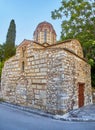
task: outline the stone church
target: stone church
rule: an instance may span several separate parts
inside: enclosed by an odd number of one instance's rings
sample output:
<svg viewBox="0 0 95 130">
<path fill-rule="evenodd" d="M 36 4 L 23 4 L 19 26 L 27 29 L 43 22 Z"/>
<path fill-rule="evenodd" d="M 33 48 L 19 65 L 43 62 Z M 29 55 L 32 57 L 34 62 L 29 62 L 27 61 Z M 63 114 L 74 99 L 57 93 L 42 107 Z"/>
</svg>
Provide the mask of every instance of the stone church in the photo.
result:
<svg viewBox="0 0 95 130">
<path fill-rule="evenodd" d="M 56 42 L 56 33 L 52 25 L 52 24 L 49 23 L 45 21 L 40 23 L 39 23 L 35 30 L 33 35 L 34 39 L 35 40 L 23 40 L 21 44 L 17 47 L 15 56 L 12 57 L 8 60 L 5 63 L 2 73 L 1 87 L 2 97 L 8 102 L 25 106 L 29 106 L 29 107 L 38 109 L 47 112 L 55 114 L 61 114 L 69 111 L 73 109 L 81 107 L 85 105 L 93 103 L 92 102 L 91 83 L 90 70 L 90 66 L 86 61 L 83 56 L 83 53 L 82 48 L 78 40 L 74 39 L 68 40 L 61 42 Z"/>
</svg>

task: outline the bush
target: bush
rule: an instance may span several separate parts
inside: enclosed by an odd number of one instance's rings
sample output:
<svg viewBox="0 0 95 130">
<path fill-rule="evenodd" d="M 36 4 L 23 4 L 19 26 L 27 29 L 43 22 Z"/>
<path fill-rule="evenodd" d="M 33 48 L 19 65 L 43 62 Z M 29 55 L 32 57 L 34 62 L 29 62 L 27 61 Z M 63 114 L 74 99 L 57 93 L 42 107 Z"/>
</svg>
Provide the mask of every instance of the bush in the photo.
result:
<svg viewBox="0 0 95 130">
<path fill-rule="evenodd" d="M 0 98 L 0 102 L 4 102 L 4 99 L 2 98 Z"/>
</svg>

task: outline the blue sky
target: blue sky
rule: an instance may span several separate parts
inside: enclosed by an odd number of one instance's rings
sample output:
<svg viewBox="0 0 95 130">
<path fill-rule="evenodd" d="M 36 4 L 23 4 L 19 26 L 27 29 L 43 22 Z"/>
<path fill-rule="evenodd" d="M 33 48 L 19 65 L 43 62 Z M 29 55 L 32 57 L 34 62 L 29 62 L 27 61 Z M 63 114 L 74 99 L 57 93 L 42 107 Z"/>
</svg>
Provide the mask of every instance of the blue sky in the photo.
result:
<svg viewBox="0 0 95 130">
<path fill-rule="evenodd" d="M 16 24 L 16 43 L 17 45 L 21 43 L 24 40 L 22 39 L 27 39 L 32 40 L 33 38 L 33 33 L 37 25 L 41 22 L 45 21 L 49 22 L 53 25 L 55 30 L 57 34 L 57 39 L 58 41 L 60 37 L 61 27 L 61 20 L 53 20 L 51 17 L 51 11 L 58 8 L 60 5 L 61 0 L 0 0 L 0 43 L 4 43 L 6 39 L 6 36 L 11 19 L 14 19 Z"/>
</svg>

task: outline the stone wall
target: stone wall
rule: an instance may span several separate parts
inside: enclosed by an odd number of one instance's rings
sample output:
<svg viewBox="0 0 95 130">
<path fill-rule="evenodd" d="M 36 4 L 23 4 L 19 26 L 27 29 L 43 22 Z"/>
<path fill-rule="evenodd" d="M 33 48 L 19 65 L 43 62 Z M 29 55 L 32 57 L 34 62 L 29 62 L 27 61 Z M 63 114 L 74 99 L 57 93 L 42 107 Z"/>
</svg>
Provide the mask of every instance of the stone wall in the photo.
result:
<svg viewBox="0 0 95 130">
<path fill-rule="evenodd" d="M 64 44 L 64 43 L 57 45 L 47 47 L 41 46 L 40 45 L 35 43 L 35 42 L 24 40 L 17 49 L 16 54 L 15 56 L 11 58 L 7 61 L 6 62 L 3 69 L 2 77 L 2 81 L 1 85 L 3 97 L 5 100 L 13 103 L 31 107 L 43 110 L 47 112 L 54 113 L 60 113 L 58 114 L 64 113 L 72 109 L 77 108 L 78 108 L 78 83 L 81 82 L 85 84 L 84 100 L 85 104 L 84 105 L 90 104 L 91 102 L 91 86 L 90 71 L 90 67 L 83 58 L 83 54 L 81 48 L 81 46 L 79 46 L 79 43 L 77 44 L 78 41 L 73 40 L 70 42 L 69 40 L 69 44 L 68 46 L 68 42 Z M 22 69 L 22 62 L 25 62 L 24 71 Z M 24 55 L 23 54 L 23 48 L 25 48 Z M 72 43 L 76 43 L 73 46 L 72 48 Z M 75 48 L 76 44 L 77 46 L 75 51 Z M 70 49 L 69 47 L 70 44 Z"/>
</svg>

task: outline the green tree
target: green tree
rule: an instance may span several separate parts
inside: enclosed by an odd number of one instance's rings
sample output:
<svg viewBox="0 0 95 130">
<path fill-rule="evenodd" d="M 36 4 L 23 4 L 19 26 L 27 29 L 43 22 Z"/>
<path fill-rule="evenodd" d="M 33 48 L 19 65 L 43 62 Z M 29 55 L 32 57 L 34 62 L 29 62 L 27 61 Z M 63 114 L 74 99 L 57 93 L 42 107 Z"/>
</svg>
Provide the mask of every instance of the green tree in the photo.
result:
<svg viewBox="0 0 95 130">
<path fill-rule="evenodd" d="M 0 60 L 0 81 L 1 83 L 1 79 L 2 69 L 4 65 L 4 61 L 1 62 Z"/>
<path fill-rule="evenodd" d="M 91 65 L 92 66 L 92 72 L 93 70 L 93 68 L 95 73 L 95 1 L 95 0 L 62 0 L 61 3 L 61 7 L 60 5 L 59 9 L 52 11 L 52 18 L 55 19 L 62 19 L 62 23 L 61 25 L 62 29 L 61 36 L 61 40 L 63 40 L 75 38 L 79 40 L 83 47 L 84 55 L 85 57 Z M 95 74 L 93 76 L 93 72 L 92 73 L 92 85 L 95 86 Z"/>
<path fill-rule="evenodd" d="M 3 45 L 0 44 L 0 83 L 1 81 L 1 76 L 2 70 L 4 63 L 4 50 Z"/>
<path fill-rule="evenodd" d="M 15 46 L 16 32 L 16 28 L 15 21 L 12 19 L 9 26 L 6 38 L 6 42 L 3 44 L 1 45 L 0 43 L 0 79 L 1 81 L 1 76 L 2 70 L 4 63 L 5 59 L 6 60 L 15 54 L 15 49 L 16 51 Z"/>
<path fill-rule="evenodd" d="M 3 55 L 5 55 L 5 59 L 7 59 L 14 55 L 15 53 L 15 46 L 16 32 L 16 28 L 15 21 L 12 19 L 9 26 L 6 38 L 6 41 L 4 45 L 5 50 L 5 54 Z"/>
<path fill-rule="evenodd" d="M 0 61 L 1 63 L 4 59 L 4 49 L 2 44 L 0 44 Z"/>
</svg>

